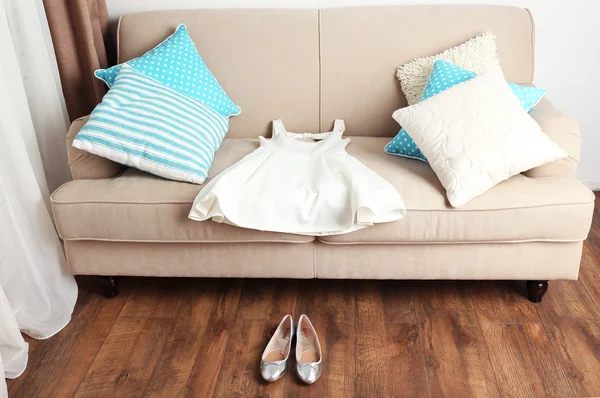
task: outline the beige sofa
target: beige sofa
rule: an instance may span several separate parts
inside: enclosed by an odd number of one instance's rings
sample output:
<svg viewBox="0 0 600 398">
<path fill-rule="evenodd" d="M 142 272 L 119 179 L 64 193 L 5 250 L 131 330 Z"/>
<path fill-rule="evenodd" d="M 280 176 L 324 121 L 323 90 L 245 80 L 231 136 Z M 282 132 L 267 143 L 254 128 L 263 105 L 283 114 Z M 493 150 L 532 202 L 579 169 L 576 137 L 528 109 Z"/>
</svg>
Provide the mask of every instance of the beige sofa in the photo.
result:
<svg viewBox="0 0 600 398">
<path fill-rule="evenodd" d="M 416 57 L 433 54 L 489 30 L 496 34 L 502 68 L 509 81 L 523 84 L 532 83 L 534 66 L 534 28 L 530 13 L 526 9 L 498 6 L 398 6 L 297 10 L 198 10 L 153 12 L 122 16 L 118 29 L 119 63 L 139 56 L 163 40 L 180 23 L 185 23 L 203 58 L 232 99 L 242 108 L 242 115 L 231 118 L 230 129 L 210 171 L 212 177 L 258 147 L 258 135 L 268 135 L 271 120 L 281 117 L 290 131 L 315 132 L 331 129 L 334 118 L 344 119 L 352 141 L 346 150 L 395 186 L 406 203 L 408 215 L 402 220 L 344 235 L 319 238 L 248 230 L 211 222 L 195 222 L 186 218 L 193 200 L 202 186 L 164 180 L 77 150 L 69 145 L 87 118 L 74 121 L 68 133 L 69 162 L 74 180 L 63 185 L 51 197 L 58 232 L 64 241 L 70 273 L 106 276 L 107 295 L 116 295 L 115 275 L 151 276 L 388 279 L 469 279 L 528 280 L 529 299 L 540 301 L 550 279 L 577 279 L 583 242 L 589 232 L 594 204 L 594 194 L 575 177 L 582 140 L 576 123 L 544 99 L 531 113 L 549 136 L 569 153 L 569 157 L 537 168 L 502 183 L 460 209 L 450 208 L 440 183 L 427 163 L 385 155 L 382 148 L 400 129 L 390 114 L 407 103 L 395 78 L 396 67 Z"/>
</svg>

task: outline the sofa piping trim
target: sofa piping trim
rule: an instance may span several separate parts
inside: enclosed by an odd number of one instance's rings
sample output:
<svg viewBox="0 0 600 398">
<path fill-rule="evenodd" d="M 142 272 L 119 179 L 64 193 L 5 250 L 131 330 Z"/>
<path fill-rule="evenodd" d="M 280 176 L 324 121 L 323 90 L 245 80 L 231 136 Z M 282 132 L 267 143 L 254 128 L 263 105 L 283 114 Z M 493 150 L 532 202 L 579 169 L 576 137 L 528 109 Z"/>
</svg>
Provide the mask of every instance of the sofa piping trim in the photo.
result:
<svg viewBox="0 0 600 398">
<path fill-rule="evenodd" d="M 198 243 L 205 244 L 224 244 L 247 243 L 279 243 L 302 244 L 310 244 L 315 241 L 315 237 L 305 235 L 308 238 L 313 238 L 310 240 L 300 241 L 276 239 L 264 240 L 253 239 L 243 240 L 165 240 L 143 239 L 123 239 L 101 238 L 89 237 L 91 238 L 67 238 L 59 237 L 64 241 L 94 241 L 120 243 L 163 243 L 167 244 L 174 243 L 189 243 L 194 244 Z"/>
<path fill-rule="evenodd" d="M 96 238 L 63 238 L 61 235 L 61 239 L 65 241 L 93 241 L 123 243 L 161 243 L 168 244 L 172 243 L 209 244 L 262 243 L 280 243 L 303 244 L 310 244 L 316 241 L 329 245 L 337 246 L 356 245 L 446 245 L 469 244 L 510 244 L 533 243 L 574 243 L 584 241 L 588 237 L 573 239 L 543 239 L 501 240 L 496 241 L 492 240 L 487 241 L 481 240 L 475 241 L 415 241 L 393 242 L 365 241 L 367 242 L 331 242 L 322 240 L 319 236 L 311 241 L 262 240 L 217 240 L 213 241 L 191 240 L 152 240 L 138 239 L 140 240 L 126 239 Z"/>
<path fill-rule="evenodd" d="M 525 8 L 525 9 L 529 16 L 531 23 L 531 75 L 530 82 L 533 82 L 535 73 L 535 61 L 536 63 L 535 56 L 535 22 L 531 11 L 527 8 Z"/>
<path fill-rule="evenodd" d="M 322 119 L 322 47 L 321 24 L 321 9 L 319 9 L 317 15 L 318 19 L 317 23 L 318 35 L 318 69 L 319 73 L 318 80 L 318 85 L 319 89 L 318 96 L 318 101 L 319 103 L 318 110 L 319 108 L 318 115 L 319 118 L 318 123 L 319 132 L 323 132 Z"/>
<path fill-rule="evenodd" d="M 540 242 L 549 243 L 572 243 L 581 242 L 588 238 L 587 236 L 583 238 L 569 239 L 548 239 L 544 238 L 536 239 L 496 240 L 484 240 L 462 241 L 407 241 L 403 242 L 377 241 L 345 241 L 337 242 L 324 240 L 320 237 L 316 237 L 318 242 L 328 245 L 336 246 L 359 245 L 447 245 L 470 244 L 509 244 L 532 243 Z"/>
<path fill-rule="evenodd" d="M 121 29 L 121 25 L 124 15 L 121 15 L 118 20 L 117 29 L 117 65 L 121 63 L 120 61 L 121 53 L 120 49 L 120 45 L 121 39 L 120 41 Z"/>
<path fill-rule="evenodd" d="M 313 244 L 313 278 L 317 278 L 318 277 L 317 272 L 317 268 L 316 251 L 316 246 L 317 245 Z"/>
<path fill-rule="evenodd" d="M 452 209 L 406 209 L 407 212 L 449 212 L 460 213 L 483 212 L 510 211 L 514 210 L 565 206 L 575 206 L 588 205 L 595 202 L 591 200 L 587 202 L 562 203 L 515 207 L 509 208 L 487 209 L 472 209 L 468 210 Z M 191 206 L 193 202 L 189 201 L 175 202 L 129 202 L 101 201 L 96 200 L 84 201 L 58 201 L 52 195 L 51 202 L 55 206 L 68 205 L 103 204 L 116 205 L 186 205 Z"/>
</svg>

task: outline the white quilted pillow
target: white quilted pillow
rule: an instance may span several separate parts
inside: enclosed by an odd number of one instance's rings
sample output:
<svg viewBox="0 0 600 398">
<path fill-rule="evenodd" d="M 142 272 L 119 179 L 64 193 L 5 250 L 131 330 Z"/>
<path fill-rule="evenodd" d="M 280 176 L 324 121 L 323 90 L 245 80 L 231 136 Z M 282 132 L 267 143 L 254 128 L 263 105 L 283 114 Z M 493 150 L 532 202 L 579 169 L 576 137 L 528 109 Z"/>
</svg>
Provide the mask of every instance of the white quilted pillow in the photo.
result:
<svg viewBox="0 0 600 398">
<path fill-rule="evenodd" d="M 439 94 L 417 104 L 395 111 L 393 117 L 406 130 L 426 157 L 447 192 L 448 200 L 453 207 L 459 207 L 487 191 L 498 183 L 524 171 L 567 156 L 566 152 L 552 142 L 539 126 L 520 105 L 519 101 L 507 85 L 501 69 L 497 66 L 468 81 L 459 84 Z"/>
<path fill-rule="evenodd" d="M 431 56 L 415 59 L 398 68 L 396 74 L 409 105 L 413 105 L 421 100 L 434 63 L 438 58 L 452 63 L 462 68 L 479 74 L 499 64 L 497 56 L 496 38 L 494 34 L 490 32 L 485 32 L 471 39 L 464 43 L 446 50 L 441 53 Z"/>
</svg>

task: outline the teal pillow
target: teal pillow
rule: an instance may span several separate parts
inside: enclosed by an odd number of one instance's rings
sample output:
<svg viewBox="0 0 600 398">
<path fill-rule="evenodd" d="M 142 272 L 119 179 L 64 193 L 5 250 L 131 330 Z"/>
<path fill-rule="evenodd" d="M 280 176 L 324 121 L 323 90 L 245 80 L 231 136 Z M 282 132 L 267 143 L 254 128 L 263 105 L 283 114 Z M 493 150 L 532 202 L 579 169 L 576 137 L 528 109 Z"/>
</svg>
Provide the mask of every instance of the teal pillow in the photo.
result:
<svg viewBox="0 0 600 398">
<path fill-rule="evenodd" d="M 202 59 L 189 35 L 185 25 L 181 23 L 173 34 L 153 49 L 141 56 L 127 62 L 132 68 L 160 82 L 182 94 L 205 104 L 226 117 L 240 114 L 240 109 L 227 95 Z M 110 87 L 114 84 L 123 64 L 121 64 L 105 69 L 95 70 L 95 76 L 106 83 Z"/>
<path fill-rule="evenodd" d="M 120 70 L 111 88 L 92 112 L 89 119 L 75 137 L 73 143 L 74 147 L 128 166 L 133 167 L 169 179 L 201 184 L 205 181 L 216 151 L 220 146 L 228 128 L 228 118 L 200 102 L 182 94 L 163 84 L 133 69 L 126 62 Z"/>
<path fill-rule="evenodd" d="M 469 80 L 478 75 L 471 71 L 461 68 L 454 64 L 444 60 L 438 59 L 434 64 L 428 81 L 421 100 L 422 101 L 427 99 L 446 90 L 455 85 Z M 408 134 L 405 129 L 402 128 L 392 141 L 385 146 L 385 152 L 389 154 L 399 156 L 421 160 L 427 162 L 426 158 Z M 527 86 L 522 86 L 512 83 L 507 83 L 515 95 L 519 98 L 521 106 L 528 112 L 536 105 L 546 93 L 547 89 Z"/>
</svg>

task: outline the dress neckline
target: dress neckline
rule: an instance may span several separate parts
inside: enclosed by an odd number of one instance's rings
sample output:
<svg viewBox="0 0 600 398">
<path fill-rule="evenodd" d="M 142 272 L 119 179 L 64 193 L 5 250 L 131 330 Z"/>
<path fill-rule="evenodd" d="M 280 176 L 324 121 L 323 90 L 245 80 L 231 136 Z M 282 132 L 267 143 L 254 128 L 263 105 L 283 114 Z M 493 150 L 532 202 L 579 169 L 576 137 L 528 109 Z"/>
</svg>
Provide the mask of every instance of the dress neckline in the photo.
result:
<svg viewBox="0 0 600 398">
<path fill-rule="evenodd" d="M 330 140 L 335 136 L 341 137 L 340 131 L 333 131 L 328 135 L 324 138 L 320 140 L 306 141 L 300 138 L 296 138 L 292 137 L 288 131 L 284 129 L 281 134 L 286 140 L 303 145 L 308 146 L 322 146 L 326 142 Z"/>
<path fill-rule="evenodd" d="M 291 142 L 300 143 L 299 145 L 320 147 L 326 142 L 330 140 L 332 136 L 337 137 L 340 142 L 345 129 L 343 120 L 335 120 L 334 127 L 332 131 L 324 133 L 305 134 L 288 132 L 280 119 L 278 119 L 273 121 L 273 136 L 282 135 L 286 140 Z M 311 141 L 304 141 L 302 136 L 306 136 L 306 139 L 310 139 L 314 136 L 318 137 L 326 135 L 323 139 Z M 293 133 L 296 137 L 292 136 Z"/>
</svg>

